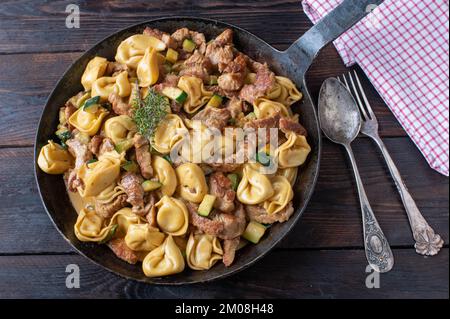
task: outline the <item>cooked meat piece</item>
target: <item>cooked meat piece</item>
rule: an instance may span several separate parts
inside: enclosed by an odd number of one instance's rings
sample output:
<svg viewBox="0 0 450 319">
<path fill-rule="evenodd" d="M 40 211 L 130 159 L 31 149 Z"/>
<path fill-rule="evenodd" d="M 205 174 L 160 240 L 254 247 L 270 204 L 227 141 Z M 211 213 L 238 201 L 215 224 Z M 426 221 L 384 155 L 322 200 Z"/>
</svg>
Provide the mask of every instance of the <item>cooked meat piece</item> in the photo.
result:
<svg viewBox="0 0 450 319">
<path fill-rule="evenodd" d="M 106 219 L 111 218 L 114 214 L 116 212 L 127 205 L 127 195 L 123 194 L 119 194 L 111 203 L 100 203 L 102 202 L 95 201 L 95 210 L 98 215 Z"/>
<path fill-rule="evenodd" d="M 161 40 L 165 43 L 168 48 L 176 49 L 177 47 L 177 43 L 175 39 L 174 39 L 168 34 L 157 29 L 153 29 L 148 27 L 146 27 L 143 32 L 143 34 L 150 36 L 152 36 Z"/>
<path fill-rule="evenodd" d="M 77 108 L 71 103 L 69 102 L 65 104 L 64 112 L 67 126 L 70 132 L 71 131 L 75 128 L 69 123 L 69 119 L 71 115 L 77 111 Z"/>
<path fill-rule="evenodd" d="M 209 181 L 209 185 L 210 193 L 216 196 L 216 201 L 215 199 L 214 207 L 219 210 L 227 213 L 232 212 L 235 208 L 234 201 L 236 193 L 232 188 L 232 185 L 230 179 L 226 177 L 222 172 L 216 172 L 210 175 Z"/>
<path fill-rule="evenodd" d="M 143 182 L 142 178 L 137 175 L 133 173 L 128 172 L 123 175 L 121 180 L 121 184 L 125 191 L 128 197 L 127 202 L 131 204 L 133 213 L 143 216 L 145 213 L 144 208 L 144 191 L 142 186 L 142 182 Z"/>
<path fill-rule="evenodd" d="M 235 91 L 239 90 L 242 86 L 244 82 L 244 76 L 240 73 L 225 73 L 218 77 L 218 86 L 225 91 Z"/>
<path fill-rule="evenodd" d="M 223 245 L 223 250 L 224 252 L 223 257 L 223 261 L 224 265 L 228 267 L 229 266 L 233 263 L 235 257 L 235 253 L 240 241 L 240 237 L 237 237 L 232 239 L 224 240 Z"/>
<path fill-rule="evenodd" d="M 166 87 L 177 87 L 179 79 L 179 76 L 172 74 L 167 74 L 163 79 L 163 81 L 162 82 L 157 84 L 152 87 L 155 91 L 160 92 Z"/>
<path fill-rule="evenodd" d="M 200 216 L 197 212 L 198 210 L 198 205 L 190 202 L 185 202 L 185 203 L 190 215 L 190 223 L 204 233 L 212 235 L 217 236 L 222 232 L 224 228 L 224 224 L 219 220 L 215 220 Z"/>
<path fill-rule="evenodd" d="M 107 152 L 113 151 L 115 148 L 113 141 L 110 138 L 104 137 L 101 145 L 99 151 L 99 156 Z"/>
<path fill-rule="evenodd" d="M 230 99 L 234 98 L 238 98 L 239 94 L 239 91 L 235 91 L 225 90 L 217 85 L 212 86 L 206 87 L 207 90 L 211 91 L 216 94 L 226 97 Z"/>
<path fill-rule="evenodd" d="M 136 155 L 136 159 L 140 167 L 141 174 L 144 178 L 149 179 L 153 176 L 153 170 L 151 164 L 150 143 L 145 137 L 138 133 L 136 133 L 133 139 Z"/>
<path fill-rule="evenodd" d="M 227 102 L 226 107 L 230 112 L 232 118 L 236 118 L 240 116 L 243 112 L 243 102 L 237 98 L 235 97 L 234 97 Z"/>
<path fill-rule="evenodd" d="M 268 214 L 266 210 L 262 206 L 254 205 L 246 205 L 245 209 L 246 211 L 247 217 L 251 220 L 261 223 L 266 224 L 271 224 L 277 222 L 285 222 L 290 218 L 294 211 L 292 200 L 284 209 L 279 212 L 272 214 Z"/>
<path fill-rule="evenodd" d="M 214 41 L 219 45 L 223 46 L 227 44 L 233 44 L 233 31 L 230 29 L 225 29 L 221 34 L 216 37 Z"/>
<path fill-rule="evenodd" d="M 184 67 L 179 73 L 180 76 L 186 75 L 187 76 L 192 76 L 200 78 L 204 81 L 207 81 L 209 78 L 209 74 L 211 71 L 212 67 L 211 63 L 208 58 L 207 58 L 196 49 L 195 51 L 184 63 Z"/>
<path fill-rule="evenodd" d="M 108 62 L 105 73 L 106 76 L 115 76 L 124 71 L 128 71 L 129 72 L 131 71 L 126 64 L 123 64 L 119 62 Z"/>
<path fill-rule="evenodd" d="M 99 135 L 96 135 L 92 137 L 88 145 L 89 149 L 92 153 L 98 157 L 101 144 L 102 144 L 103 138 L 103 137 Z"/>
<path fill-rule="evenodd" d="M 82 186 L 83 186 L 83 184 L 82 180 L 77 177 L 77 170 L 73 169 L 72 168 L 69 172 L 67 181 L 68 189 L 72 192 L 77 192 L 77 187 Z"/>
<path fill-rule="evenodd" d="M 239 163 L 209 163 L 210 166 L 215 170 L 219 172 L 225 172 L 223 173 L 233 172 L 237 170 L 241 165 L 243 165 L 242 163 L 238 164 Z"/>
<path fill-rule="evenodd" d="M 243 205 L 239 203 L 234 213 L 223 213 L 217 210 L 212 211 L 212 216 L 213 220 L 223 222 L 223 229 L 219 232 L 217 236 L 222 239 L 232 239 L 239 236 L 244 232 L 246 225 L 246 217 Z"/>
<path fill-rule="evenodd" d="M 71 155 L 75 157 L 75 168 L 80 168 L 83 164 L 92 159 L 92 154 L 90 150 L 89 149 L 88 144 L 85 144 L 76 138 L 72 138 L 68 140 L 67 139 L 66 144 Z"/>
<path fill-rule="evenodd" d="M 307 136 L 307 132 L 305 128 L 302 125 L 295 121 L 291 119 L 285 117 L 281 117 L 279 121 L 279 126 L 282 131 L 287 134 L 289 132 L 293 132 L 297 134 Z"/>
<path fill-rule="evenodd" d="M 245 78 L 245 76 L 247 67 L 247 62 L 244 55 L 242 54 L 238 54 L 234 59 L 234 60 L 229 63 L 225 68 L 223 71 L 226 73 L 243 73 Z"/>
<path fill-rule="evenodd" d="M 259 139 L 258 132 L 258 128 L 265 128 L 266 130 L 265 142 L 266 144 L 270 143 L 270 135 L 271 133 L 270 128 L 278 128 L 280 118 L 281 118 L 279 113 L 278 112 L 271 116 L 265 118 L 252 120 L 245 123 L 244 125 L 244 129 L 248 129 L 251 128 L 255 129 L 257 141 L 259 142 L 258 137 Z"/>
<path fill-rule="evenodd" d="M 251 84 L 244 85 L 239 95 L 240 98 L 252 104 L 258 98 L 265 95 L 273 86 L 275 83 L 275 76 L 273 72 L 269 70 L 266 64 L 259 68 L 256 74 L 255 83 Z"/>
<path fill-rule="evenodd" d="M 215 107 L 206 107 L 195 115 L 191 120 L 196 120 L 200 121 L 209 128 L 213 127 L 222 130 L 226 125 L 231 116 L 229 110 L 225 108 L 220 109 Z"/>
<path fill-rule="evenodd" d="M 120 97 L 117 93 L 113 92 L 109 94 L 108 100 L 111 104 L 114 112 L 119 115 L 126 115 L 131 116 L 132 110 L 129 104 L 121 97 Z"/>
<path fill-rule="evenodd" d="M 177 47 L 181 47 L 184 40 L 188 38 L 190 38 L 197 45 L 197 49 L 203 54 L 205 53 L 206 43 L 205 37 L 203 33 L 192 31 L 187 28 L 183 28 L 176 30 L 171 36 L 177 43 Z"/>
<path fill-rule="evenodd" d="M 233 46 L 229 44 L 222 45 L 221 42 L 216 42 L 215 40 L 207 45 L 205 54 L 209 59 L 211 61 L 212 65 L 218 68 L 219 72 L 223 72 L 227 65 L 232 61 L 234 57 Z"/>
<path fill-rule="evenodd" d="M 134 264 L 138 262 L 138 257 L 136 253 L 127 246 L 124 239 L 122 238 L 117 238 L 109 241 L 107 244 L 117 257 L 125 261 L 130 264 Z"/>
<path fill-rule="evenodd" d="M 156 214 L 156 209 L 154 206 L 157 201 L 157 199 L 156 195 L 152 192 L 150 192 L 147 196 L 144 210 L 146 215 L 145 214 L 146 219 L 150 226 L 157 227 Z"/>
</svg>

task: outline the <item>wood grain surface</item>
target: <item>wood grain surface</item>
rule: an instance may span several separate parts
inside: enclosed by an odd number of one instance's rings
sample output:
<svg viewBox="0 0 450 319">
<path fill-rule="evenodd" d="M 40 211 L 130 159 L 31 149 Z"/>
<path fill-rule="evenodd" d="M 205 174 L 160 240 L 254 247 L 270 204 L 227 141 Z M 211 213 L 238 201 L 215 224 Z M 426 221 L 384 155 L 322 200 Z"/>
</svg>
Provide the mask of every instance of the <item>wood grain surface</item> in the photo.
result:
<svg viewBox="0 0 450 319">
<path fill-rule="evenodd" d="M 122 279 L 78 256 L 58 233 L 47 216 L 40 201 L 33 175 L 33 146 L 36 127 L 47 97 L 61 75 L 84 51 L 106 36 L 124 27 L 157 17 L 181 15 L 215 18 L 243 27 L 280 49 L 285 49 L 311 26 L 298 0 L 252 1 L 150 1 L 140 3 L 133 1 L 42 1 L 21 0 L 0 2 L 0 188 L 0 298 L 76 297 L 87 298 L 205 298 L 250 297 L 275 298 L 448 298 L 448 246 L 436 257 L 424 258 L 414 252 L 411 234 L 404 209 L 379 151 L 369 139 L 362 137 L 355 141 L 354 150 L 369 199 L 381 226 L 392 246 L 396 260 L 394 269 L 381 277 L 381 289 L 367 289 L 364 283 L 366 275 L 359 204 L 351 169 L 342 148 L 324 140 L 320 175 L 314 196 L 299 223 L 274 251 L 254 266 L 232 277 L 214 283 L 181 287 L 150 286 Z M 449 180 L 432 170 L 367 79 L 363 77 L 363 84 L 380 123 L 380 132 L 391 154 L 424 216 L 448 244 L 449 238 Z M 315 100 L 324 78 L 348 72 L 332 45 L 324 49 L 307 74 L 309 88 Z M 65 266 L 71 263 L 79 264 L 81 271 L 81 289 L 65 288 Z M 77 3 L 81 11 L 81 29 L 65 29 L 66 4 Z"/>
</svg>

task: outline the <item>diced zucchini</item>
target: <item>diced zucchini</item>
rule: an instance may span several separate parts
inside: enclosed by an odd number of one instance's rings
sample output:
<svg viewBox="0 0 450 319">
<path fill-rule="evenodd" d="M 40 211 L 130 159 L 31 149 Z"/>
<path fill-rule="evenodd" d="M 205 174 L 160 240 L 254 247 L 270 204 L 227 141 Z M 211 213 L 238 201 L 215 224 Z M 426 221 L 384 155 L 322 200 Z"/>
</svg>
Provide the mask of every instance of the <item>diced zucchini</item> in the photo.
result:
<svg viewBox="0 0 450 319">
<path fill-rule="evenodd" d="M 183 42 L 182 46 L 184 51 L 189 52 L 187 53 L 192 53 L 195 49 L 196 48 L 196 44 L 190 39 L 185 39 Z"/>
<path fill-rule="evenodd" d="M 232 188 L 235 192 L 236 191 L 239 183 L 239 179 L 238 175 L 233 173 L 234 174 L 228 174 L 227 177 L 231 182 L 232 186 Z"/>
<path fill-rule="evenodd" d="M 147 180 L 142 183 L 142 186 L 145 192 L 149 192 L 157 189 L 161 187 L 162 185 L 163 184 L 157 181 Z"/>
<path fill-rule="evenodd" d="M 127 151 L 133 146 L 133 142 L 132 139 L 127 139 L 120 142 L 118 142 L 115 146 L 115 150 L 120 154 Z"/>
<path fill-rule="evenodd" d="M 172 63 L 175 63 L 178 59 L 178 53 L 177 51 L 170 48 L 167 51 L 166 56 L 166 60 Z"/>
<path fill-rule="evenodd" d="M 121 166 L 125 171 L 135 173 L 139 172 L 139 168 L 136 162 L 132 161 L 127 161 Z"/>
<path fill-rule="evenodd" d="M 199 204 L 198 213 L 200 215 L 206 217 L 209 215 L 212 210 L 214 203 L 216 199 L 216 196 L 208 194 L 206 194 L 203 199 L 200 205 Z"/>
<path fill-rule="evenodd" d="M 266 227 L 263 225 L 254 221 L 250 221 L 245 230 L 242 236 L 242 237 L 251 242 L 255 244 L 257 244 L 265 233 Z"/>
<path fill-rule="evenodd" d="M 221 104 L 223 99 L 220 95 L 214 94 L 209 101 L 207 105 L 207 106 L 214 107 L 219 107 Z"/>
<path fill-rule="evenodd" d="M 180 89 L 176 87 L 165 87 L 162 91 L 163 94 L 173 100 L 181 104 L 185 101 L 187 97 L 187 93 Z"/>
<path fill-rule="evenodd" d="M 61 141 L 61 142 L 65 143 L 67 140 L 71 138 L 71 132 L 64 127 L 63 127 L 59 129 L 55 132 L 55 134 Z"/>
<path fill-rule="evenodd" d="M 260 152 L 256 154 L 256 161 L 263 165 L 264 166 L 268 166 L 270 165 L 270 161 L 271 159 L 270 155 L 265 152 Z"/>
<path fill-rule="evenodd" d="M 210 75 L 209 80 L 209 85 L 217 85 L 218 83 L 218 77 L 214 75 Z"/>
<path fill-rule="evenodd" d="M 100 100 L 100 96 L 95 96 L 85 101 L 82 107 L 83 111 L 94 113 L 98 110 L 98 104 Z"/>
</svg>

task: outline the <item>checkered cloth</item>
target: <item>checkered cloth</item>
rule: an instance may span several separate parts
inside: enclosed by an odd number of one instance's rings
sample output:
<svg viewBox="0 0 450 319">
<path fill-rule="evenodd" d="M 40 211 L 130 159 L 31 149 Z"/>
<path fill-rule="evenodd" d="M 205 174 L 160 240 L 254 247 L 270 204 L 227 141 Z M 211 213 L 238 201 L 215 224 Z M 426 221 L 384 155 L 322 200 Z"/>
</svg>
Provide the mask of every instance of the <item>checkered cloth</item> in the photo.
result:
<svg viewBox="0 0 450 319">
<path fill-rule="evenodd" d="M 445 175 L 449 176 L 449 0 L 386 0 L 366 17 L 333 43 L 347 66 L 357 63 L 367 75 L 393 113 L 420 150 L 432 168 Z M 343 0 L 303 0 L 303 9 L 314 24 Z"/>
</svg>

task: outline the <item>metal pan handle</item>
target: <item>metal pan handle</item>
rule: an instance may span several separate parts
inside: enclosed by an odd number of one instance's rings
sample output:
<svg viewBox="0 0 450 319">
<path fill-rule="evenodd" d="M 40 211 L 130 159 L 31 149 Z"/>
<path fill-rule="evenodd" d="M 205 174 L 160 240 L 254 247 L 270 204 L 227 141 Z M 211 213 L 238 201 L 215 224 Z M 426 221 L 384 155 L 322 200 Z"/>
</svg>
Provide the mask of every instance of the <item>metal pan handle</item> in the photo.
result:
<svg viewBox="0 0 450 319">
<path fill-rule="evenodd" d="M 323 47 L 337 38 L 342 34 L 367 15 L 370 11 L 371 5 L 378 5 L 384 1 L 382 0 L 345 0 L 331 12 L 319 21 L 310 29 L 305 33 L 285 51 L 294 61 L 299 58 L 303 59 L 307 58 L 309 63 L 302 63 L 302 65 L 310 65 L 312 61 L 318 54 Z"/>
</svg>

